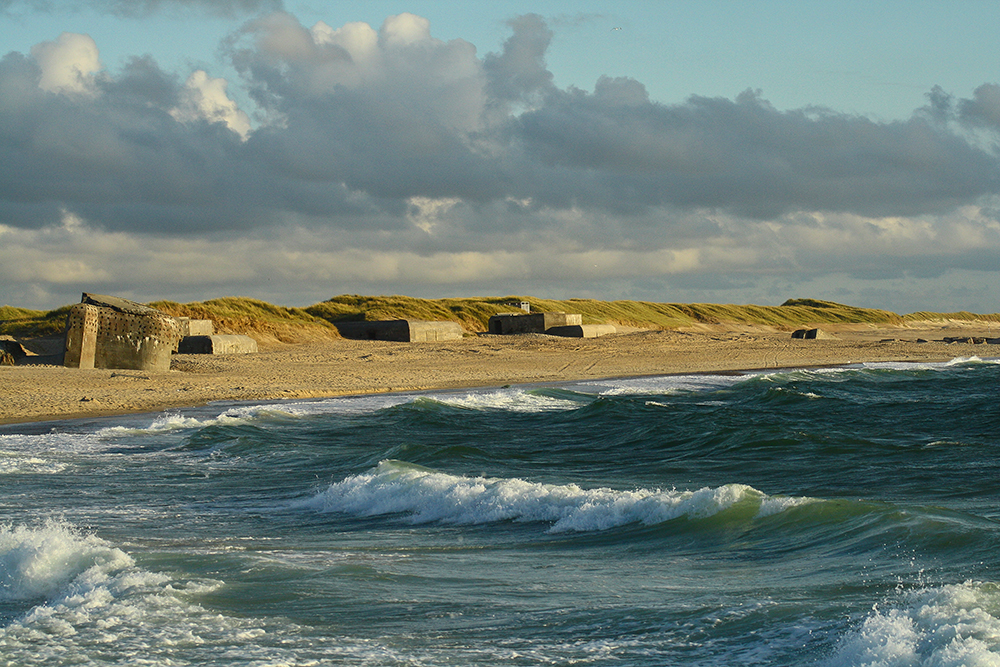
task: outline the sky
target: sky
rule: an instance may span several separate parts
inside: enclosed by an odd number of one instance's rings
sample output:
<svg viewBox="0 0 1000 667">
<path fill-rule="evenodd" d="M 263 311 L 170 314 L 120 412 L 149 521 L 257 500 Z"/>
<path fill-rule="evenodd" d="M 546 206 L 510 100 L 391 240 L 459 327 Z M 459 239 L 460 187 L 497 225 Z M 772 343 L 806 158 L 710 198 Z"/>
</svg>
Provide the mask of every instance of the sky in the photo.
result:
<svg viewBox="0 0 1000 667">
<path fill-rule="evenodd" d="M 1000 313 L 1000 53 L 995 44 L 1000 7 L 995 1 L 843 0 L 556 1 L 467 3 L 421 0 L 0 0 L 0 304 L 43 310 L 78 302 L 82 291 L 147 301 L 247 296 L 286 306 L 307 306 L 339 294 L 402 294 L 420 297 L 522 296 L 776 305 L 793 298 L 811 298 L 896 311 Z"/>
</svg>

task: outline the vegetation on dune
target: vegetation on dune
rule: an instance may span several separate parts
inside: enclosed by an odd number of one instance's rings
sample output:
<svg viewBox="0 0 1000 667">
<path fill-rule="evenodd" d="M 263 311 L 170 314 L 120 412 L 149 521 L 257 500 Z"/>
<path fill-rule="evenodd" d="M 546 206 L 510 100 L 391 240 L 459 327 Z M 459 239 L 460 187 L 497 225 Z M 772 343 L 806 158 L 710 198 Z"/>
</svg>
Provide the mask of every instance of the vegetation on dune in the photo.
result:
<svg viewBox="0 0 1000 667">
<path fill-rule="evenodd" d="M 904 315 L 903 319 L 908 322 L 919 321 L 973 321 L 1000 322 L 1000 314 L 977 314 L 963 311 L 948 313 L 937 313 L 922 311 Z"/>
<path fill-rule="evenodd" d="M 410 319 L 431 321 L 448 320 L 456 321 L 466 329 L 472 331 L 484 331 L 491 316 L 499 312 L 521 312 L 517 304 L 526 299 L 519 297 L 507 297 L 422 299 L 404 296 L 373 296 L 343 295 L 303 309 L 310 314 L 330 322 L 349 321 L 370 321 L 400 319 Z M 539 310 L 540 300 L 531 300 L 533 310 Z"/>
<path fill-rule="evenodd" d="M 517 296 L 426 299 L 403 296 L 377 296 L 341 295 L 305 308 L 284 307 L 251 298 L 229 297 L 183 304 L 166 300 L 148 304 L 171 315 L 213 320 L 216 332 L 246 334 L 262 339 L 290 342 L 339 337 L 334 323 L 346 321 L 369 321 L 393 319 L 453 320 L 470 332 L 487 331 L 490 316 L 501 312 L 520 313 L 520 302 L 527 302 L 532 312 L 559 311 L 582 314 L 584 323 L 608 323 L 645 328 L 669 329 L 702 324 L 731 324 L 764 325 L 784 330 L 835 323 L 901 324 L 912 321 L 955 320 L 1000 322 L 1000 314 L 980 315 L 964 312 L 946 314 L 922 312 L 902 316 L 889 311 L 854 307 L 832 302 L 810 299 L 791 299 L 779 306 L 662 303 L 639 301 L 603 301 L 588 299 L 552 300 Z M 47 312 L 4 306 L 0 310 L 0 333 L 25 337 L 47 335 L 63 331 L 70 306 Z"/>
<path fill-rule="evenodd" d="M 339 334 L 329 322 L 311 315 L 302 309 L 278 306 L 255 299 L 239 297 L 226 297 L 200 302 L 181 304 L 170 301 L 158 301 L 147 304 L 175 317 L 188 317 L 192 319 L 211 319 L 217 334 L 244 334 L 270 338 L 282 342 L 299 342 L 305 339 L 318 338 L 338 338 Z"/>
<path fill-rule="evenodd" d="M 580 313 L 585 324 L 610 322 L 637 327 L 672 328 L 697 324 L 744 323 L 788 328 L 810 323 L 899 323 L 903 318 L 888 311 L 858 308 L 817 300 L 791 300 L 780 306 L 697 304 L 677 304 L 634 301 L 603 301 L 587 299 L 551 300 L 517 296 L 450 299 L 422 299 L 400 296 L 371 296 L 343 295 L 303 309 L 309 313 L 330 322 L 396 319 L 455 320 L 469 330 L 482 331 L 487 329 L 489 317 L 499 312 L 520 312 L 518 303 L 528 302 L 533 313 L 558 311 Z"/>
<path fill-rule="evenodd" d="M 0 335 L 7 335 L 23 337 L 40 337 L 60 333 L 65 329 L 67 317 L 71 306 L 66 306 L 50 311 L 38 311 L 6 306 L 0 306 Z"/>
</svg>

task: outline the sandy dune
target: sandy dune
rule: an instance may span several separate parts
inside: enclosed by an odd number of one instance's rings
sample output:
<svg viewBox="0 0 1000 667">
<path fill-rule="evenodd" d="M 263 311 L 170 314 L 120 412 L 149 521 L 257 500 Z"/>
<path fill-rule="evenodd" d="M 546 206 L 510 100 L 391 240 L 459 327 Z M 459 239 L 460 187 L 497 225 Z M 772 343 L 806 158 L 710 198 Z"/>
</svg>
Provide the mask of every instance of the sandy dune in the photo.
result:
<svg viewBox="0 0 1000 667">
<path fill-rule="evenodd" d="M 198 405 L 217 400 L 268 400 L 426 389 L 493 386 L 614 377 L 830 365 L 880 361 L 936 361 L 975 356 L 986 358 L 1000 356 L 1000 346 L 991 344 L 945 343 L 944 338 L 963 336 L 993 337 L 1000 333 L 970 322 L 935 323 L 881 328 L 865 325 L 822 325 L 822 329 L 835 335 L 836 340 L 795 340 L 788 332 L 759 327 L 705 326 L 679 331 L 636 331 L 593 339 L 570 339 L 541 335 L 499 336 L 479 335 L 445 343 L 399 343 L 339 340 L 293 344 L 263 344 L 258 355 L 176 355 L 169 373 L 101 369 L 83 370 L 43 365 L 0 366 L 0 424 L 158 410 L 171 407 Z"/>
</svg>

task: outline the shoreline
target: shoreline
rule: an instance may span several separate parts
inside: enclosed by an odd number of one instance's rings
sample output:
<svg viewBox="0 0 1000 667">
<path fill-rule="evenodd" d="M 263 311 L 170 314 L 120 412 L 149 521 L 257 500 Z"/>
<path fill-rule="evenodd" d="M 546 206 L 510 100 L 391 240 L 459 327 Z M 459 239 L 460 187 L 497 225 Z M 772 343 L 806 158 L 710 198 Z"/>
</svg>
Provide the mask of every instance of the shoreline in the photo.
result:
<svg viewBox="0 0 1000 667">
<path fill-rule="evenodd" d="M 836 366 L 868 362 L 944 362 L 955 358 L 1000 356 L 1000 345 L 944 342 L 947 337 L 987 335 L 966 322 L 931 326 L 877 327 L 869 325 L 824 325 L 820 327 L 837 338 L 826 340 L 791 339 L 790 332 L 736 325 L 703 326 L 692 330 L 642 330 L 590 339 L 562 338 L 537 334 L 506 336 L 481 335 L 440 343 L 400 343 L 346 340 L 264 345 L 256 355 L 175 355 L 169 373 L 104 369 L 72 369 L 59 366 L 28 365 L 0 367 L 0 383 L 5 389 L 0 407 L 0 424 L 7 425 L 136 414 L 202 406 L 215 401 L 259 402 L 415 391 L 466 389 L 680 374 L 709 374 Z"/>
</svg>

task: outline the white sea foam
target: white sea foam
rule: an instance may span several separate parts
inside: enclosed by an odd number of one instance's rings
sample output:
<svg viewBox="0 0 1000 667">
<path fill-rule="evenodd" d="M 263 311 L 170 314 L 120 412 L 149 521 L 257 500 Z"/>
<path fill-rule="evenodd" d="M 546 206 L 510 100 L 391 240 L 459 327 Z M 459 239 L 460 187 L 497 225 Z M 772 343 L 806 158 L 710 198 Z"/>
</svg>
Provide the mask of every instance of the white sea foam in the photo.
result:
<svg viewBox="0 0 1000 667">
<path fill-rule="evenodd" d="M 924 667 L 995 667 L 1000 665 L 1000 590 L 995 584 L 967 582 L 959 585 L 951 585 L 914 591 L 906 595 L 899 604 L 885 610 L 874 609 L 860 627 L 842 640 L 835 655 L 827 663 L 828 667 L 864 665 L 872 667 Z"/>
<path fill-rule="evenodd" d="M 1000 359 L 985 359 L 975 356 L 969 357 L 957 357 L 947 361 L 939 362 L 865 362 L 858 366 L 866 369 L 911 371 L 914 370 L 949 370 L 959 366 L 982 364 L 991 365 L 1000 364 Z"/>
<path fill-rule="evenodd" d="M 574 484 L 561 485 L 536 483 L 523 480 L 455 476 L 396 461 L 384 461 L 371 471 L 346 478 L 304 502 L 300 506 L 361 516 L 405 514 L 415 523 L 440 522 L 458 524 L 482 524 L 503 521 L 551 523 L 550 532 L 600 531 L 634 523 L 652 525 L 683 516 L 697 519 L 713 516 L 739 504 L 749 507 L 754 515 L 770 515 L 807 500 L 773 499 L 747 485 L 733 484 L 691 491 L 637 489 L 626 491 L 607 488 L 583 489 Z"/>
<path fill-rule="evenodd" d="M 482 390 L 465 393 L 434 394 L 429 397 L 438 402 L 457 407 L 478 410 L 501 410 L 511 412 L 532 413 L 579 409 L 581 401 L 558 397 L 522 388 L 504 388 L 495 390 Z"/>
<path fill-rule="evenodd" d="M 84 534 L 64 523 L 51 521 L 38 526 L 0 526 L 0 603 L 10 610 L 24 604 L 24 611 L 0 631 L 0 654 L 4 664 L 127 664 L 156 661 L 161 664 L 189 664 L 194 657 L 213 656 L 224 663 L 223 655 L 237 656 L 256 650 L 245 646 L 247 641 L 267 634 L 257 620 L 225 616 L 197 605 L 192 598 L 216 589 L 223 584 L 210 580 L 182 582 L 138 567 L 131 556 L 96 536 Z M 281 658 L 275 654 L 258 656 L 262 659 Z"/>
<path fill-rule="evenodd" d="M 32 455 L 26 455 L 19 452 L 4 451 L 0 450 L 0 475 L 27 474 L 57 474 L 67 469 L 67 464 Z"/>
<path fill-rule="evenodd" d="M 753 375 L 752 373 L 733 375 L 676 375 L 589 381 L 576 383 L 572 387 L 585 391 L 591 391 L 604 395 L 645 395 L 652 394 L 661 395 L 682 393 L 712 391 L 730 387 Z"/>
<path fill-rule="evenodd" d="M 0 527 L 0 600 L 30 599 L 50 596 L 67 585 L 71 581 L 81 578 L 88 581 L 104 580 L 114 572 L 132 566 L 132 559 L 125 553 L 108 545 L 96 537 L 79 534 L 64 524 L 50 520 L 40 528 L 6 525 Z"/>
</svg>

